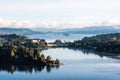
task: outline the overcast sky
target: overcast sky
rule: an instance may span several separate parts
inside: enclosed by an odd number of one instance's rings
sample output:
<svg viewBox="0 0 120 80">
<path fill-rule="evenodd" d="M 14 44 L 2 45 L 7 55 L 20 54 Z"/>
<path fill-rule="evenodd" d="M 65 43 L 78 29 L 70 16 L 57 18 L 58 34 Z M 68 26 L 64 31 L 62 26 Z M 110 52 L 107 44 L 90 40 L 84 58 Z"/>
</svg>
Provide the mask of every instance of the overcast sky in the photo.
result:
<svg viewBox="0 0 120 80">
<path fill-rule="evenodd" d="M 46 27 L 53 28 L 58 27 L 56 28 L 67 27 L 82 27 L 95 24 L 119 24 L 120 22 L 120 0 L 0 0 L 0 27 Z"/>
</svg>

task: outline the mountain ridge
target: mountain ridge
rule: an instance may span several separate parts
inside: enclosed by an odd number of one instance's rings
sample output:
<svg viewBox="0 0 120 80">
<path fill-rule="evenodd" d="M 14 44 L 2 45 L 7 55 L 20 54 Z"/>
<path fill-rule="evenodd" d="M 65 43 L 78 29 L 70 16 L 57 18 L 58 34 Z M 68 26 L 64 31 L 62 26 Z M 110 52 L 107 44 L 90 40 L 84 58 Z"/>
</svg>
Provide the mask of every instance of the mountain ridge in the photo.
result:
<svg viewBox="0 0 120 80">
<path fill-rule="evenodd" d="M 33 29 L 25 28 L 0 28 L 0 34 L 14 34 L 25 35 L 40 34 L 100 34 L 113 33 L 117 33 L 115 32 L 119 33 L 120 31 L 120 30 L 119 26 L 91 26 L 91 27 L 77 28 L 72 28 L 60 29 L 56 29 L 42 28 Z"/>
<path fill-rule="evenodd" d="M 30 29 L 26 28 L 0 28 L 0 34 L 13 34 L 26 35 L 35 34 L 33 33 L 37 34 L 35 33 L 39 33 L 41 32 L 34 31 Z"/>
</svg>

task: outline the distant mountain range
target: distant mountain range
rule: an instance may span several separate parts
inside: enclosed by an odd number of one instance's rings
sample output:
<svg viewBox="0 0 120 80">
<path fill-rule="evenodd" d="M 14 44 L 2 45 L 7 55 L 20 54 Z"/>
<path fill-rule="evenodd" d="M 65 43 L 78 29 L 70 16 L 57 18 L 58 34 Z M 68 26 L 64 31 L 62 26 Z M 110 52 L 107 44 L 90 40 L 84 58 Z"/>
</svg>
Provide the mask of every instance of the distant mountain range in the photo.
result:
<svg viewBox="0 0 120 80">
<path fill-rule="evenodd" d="M 111 33 L 115 33 L 120 32 L 120 28 L 119 27 L 109 26 L 93 26 L 89 27 L 81 28 L 77 28 L 67 29 L 62 32 L 64 32 L 70 34 L 102 34 Z"/>
<path fill-rule="evenodd" d="M 41 28 L 34 29 L 20 28 L 0 28 L 0 34 L 16 34 L 25 35 L 40 34 L 102 34 L 111 33 L 115 33 L 120 32 L 120 27 L 118 26 L 90 26 L 92 27 L 78 28 L 73 28 L 59 29 L 55 29 Z"/>
<path fill-rule="evenodd" d="M 13 34 L 26 35 L 37 34 L 41 34 L 41 32 L 30 30 L 32 29 L 22 28 L 0 28 L 0 34 Z"/>
</svg>

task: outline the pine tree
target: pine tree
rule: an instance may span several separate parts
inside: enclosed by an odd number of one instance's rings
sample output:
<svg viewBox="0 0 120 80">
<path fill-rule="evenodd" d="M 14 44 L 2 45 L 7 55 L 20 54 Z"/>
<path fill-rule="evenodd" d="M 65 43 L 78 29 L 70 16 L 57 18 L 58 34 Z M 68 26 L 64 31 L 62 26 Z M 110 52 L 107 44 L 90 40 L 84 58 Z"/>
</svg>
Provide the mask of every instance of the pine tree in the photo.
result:
<svg viewBox="0 0 120 80">
<path fill-rule="evenodd" d="M 60 64 L 60 63 L 59 59 L 56 59 L 55 62 L 55 64 Z"/>
<path fill-rule="evenodd" d="M 11 52 L 11 57 L 14 57 L 15 55 L 14 50 L 13 52 L 13 48 Z"/>
</svg>

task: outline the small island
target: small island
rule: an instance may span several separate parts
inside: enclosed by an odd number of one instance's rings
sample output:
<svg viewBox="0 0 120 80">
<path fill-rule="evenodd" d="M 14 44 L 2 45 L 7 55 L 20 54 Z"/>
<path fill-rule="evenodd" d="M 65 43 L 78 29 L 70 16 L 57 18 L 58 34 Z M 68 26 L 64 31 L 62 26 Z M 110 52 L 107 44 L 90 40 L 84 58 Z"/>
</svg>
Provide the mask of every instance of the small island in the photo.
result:
<svg viewBox="0 0 120 80">
<path fill-rule="evenodd" d="M 0 63 L 3 65 L 29 65 L 34 66 L 32 65 L 37 66 L 59 66 L 61 64 L 59 59 L 53 60 L 49 54 L 46 58 L 41 52 L 42 49 L 46 49 L 47 48 L 47 44 L 45 40 L 43 39 L 30 39 L 30 38 L 26 36 L 22 36 L 14 34 L 10 34 L 8 35 L 0 35 L 0 52 L 1 50 L 0 55 Z"/>
</svg>

